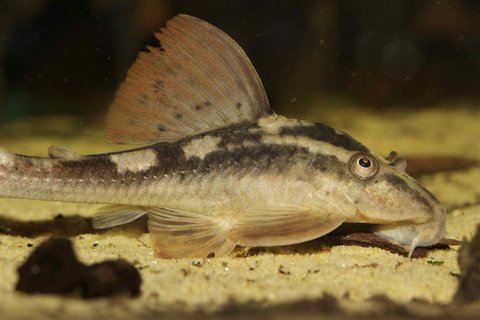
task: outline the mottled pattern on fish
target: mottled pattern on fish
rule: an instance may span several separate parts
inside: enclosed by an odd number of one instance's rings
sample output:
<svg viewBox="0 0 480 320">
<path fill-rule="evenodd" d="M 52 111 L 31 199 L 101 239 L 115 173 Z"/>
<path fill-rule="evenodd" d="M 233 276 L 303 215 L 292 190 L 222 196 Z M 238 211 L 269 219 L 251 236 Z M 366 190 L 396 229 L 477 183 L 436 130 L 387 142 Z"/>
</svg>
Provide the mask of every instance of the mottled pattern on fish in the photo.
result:
<svg viewBox="0 0 480 320">
<path fill-rule="evenodd" d="M 300 164 L 311 172 L 300 172 L 298 179 L 307 180 L 309 175 L 318 171 L 336 175 L 341 179 L 346 164 L 335 156 L 331 144 L 353 151 L 368 151 L 365 147 L 347 135 L 324 125 L 307 123 L 279 118 L 283 125 L 279 127 L 255 123 L 246 123 L 230 128 L 217 130 L 171 143 L 160 143 L 156 145 L 131 151 L 80 157 L 76 159 L 44 159 L 19 156 L 13 161 L 14 165 L 2 169 L 4 175 L 10 170 L 23 175 L 20 181 L 29 179 L 40 183 L 49 182 L 48 189 L 57 182 L 64 190 L 70 186 L 72 190 L 79 187 L 89 188 L 115 187 L 116 195 L 106 198 L 104 192 L 98 194 L 98 202 L 159 206 L 165 203 L 156 199 L 160 191 L 169 194 L 168 188 L 163 184 L 172 179 L 181 184 L 190 185 L 198 182 L 206 176 L 217 175 L 243 177 L 251 175 L 253 180 L 259 174 L 277 175 L 286 169 L 286 163 Z M 60 192 L 53 196 L 48 194 L 49 200 L 84 201 L 91 201 L 91 196 L 88 192 L 80 193 Z M 125 193 L 133 194 L 136 189 L 142 198 L 136 201 L 130 197 L 124 198 Z M 43 200 L 45 193 L 39 187 L 38 198 Z M 36 197 L 29 190 L 29 197 Z M 137 186 L 152 186 L 146 189 Z M 167 190 L 156 190 L 164 186 Z M 148 197 L 149 189 L 153 194 Z"/>
<path fill-rule="evenodd" d="M 157 34 L 161 47 L 141 53 L 118 92 L 107 118 L 107 138 L 118 143 L 151 143 L 146 147 L 106 154 L 80 155 L 61 147 L 50 147 L 48 158 L 16 155 L 0 148 L 0 196 L 22 198 L 111 204 L 102 209 L 92 222 L 95 228 L 112 227 L 130 222 L 144 215 L 148 215 L 148 224 L 157 253 L 162 257 L 201 257 L 226 255 L 236 246 L 269 246 L 293 244 L 322 236 L 345 222 L 378 223 L 377 234 L 409 249 L 411 254 L 416 246 L 434 244 L 445 236 L 445 210 L 434 196 L 404 172 L 406 164 L 395 152 L 384 160 L 347 134 L 322 124 L 285 118 L 274 113 L 270 108 L 258 75 L 243 51 L 233 40 L 216 28 L 196 18 L 180 15 L 170 21 L 167 27 Z"/>
</svg>

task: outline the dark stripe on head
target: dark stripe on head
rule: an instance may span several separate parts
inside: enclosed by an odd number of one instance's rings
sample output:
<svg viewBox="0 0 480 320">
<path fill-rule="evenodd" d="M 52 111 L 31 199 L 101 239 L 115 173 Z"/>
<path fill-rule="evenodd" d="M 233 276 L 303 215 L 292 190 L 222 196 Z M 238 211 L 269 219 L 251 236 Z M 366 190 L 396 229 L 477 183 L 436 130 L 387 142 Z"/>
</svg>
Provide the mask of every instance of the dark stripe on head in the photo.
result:
<svg viewBox="0 0 480 320">
<path fill-rule="evenodd" d="M 329 143 L 335 146 L 341 147 L 347 150 L 352 151 L 356 151 L 360 152 L 369 153 L 369 150 L 362 144 L 357 141 L 347 134 L 345 133 L 338 134 L 335 129 L 320 123 L 315 123 L 311 125 L 302 125 L 291 127 L 285 127 L 281 128 L 280 133 L 281 136 L 302 136 L 321 141 Z"/>
<path fill-rule="evenodd" d="M 434 202 L 435 202 L 439 205 L 441 205 L 440 201 L 437 199 L 435 195 L 434 195 L 427 189 L 417 182 L 415 179 L 411 178 L 413 182 L 414 183 L 420 188 L 428 194 Z"/>
<path fill-rule="evenodd" d="M 325 155 L 317 154 L 311 161 L 310 159 L 309 165 L 319 171 L 324 172 L 336 173 L 339 179 L 345 179 L 348 175 L 348 170 L 346 164 L 338 159 L 335 155 Z"/>
<path fill-rule="evenodd" d="M 433 208 L 431 204 L 419 191 L 412 188 L 401 178 L 393 174 L 386 174 L 383 176 L 385 180 L 386 181 L 398 190 L 406 193 L 410 195 L 412 199 L 420 203 L 426 207 L 433 211 Z M 423 190 L 424 188 L 420 186 Z"/>
</svg>

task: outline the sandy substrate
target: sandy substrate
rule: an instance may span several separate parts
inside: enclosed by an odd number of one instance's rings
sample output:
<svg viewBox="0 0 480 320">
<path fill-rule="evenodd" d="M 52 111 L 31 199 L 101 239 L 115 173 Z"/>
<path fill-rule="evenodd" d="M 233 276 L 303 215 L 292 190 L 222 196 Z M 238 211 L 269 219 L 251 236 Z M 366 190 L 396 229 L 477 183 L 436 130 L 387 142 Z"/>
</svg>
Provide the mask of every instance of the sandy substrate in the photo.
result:
<svg viewBox="0 0 480 320">
<path fill-rule="evenodd" d="M 80 319 L 94 316 L 136 319 L 167 313 L 199 311 L 206 313 L 220 310 L 226 306 L 242 306 L 253 301 L 262 308 L 274 308 L 306 299 L 316 301 L 326 294 L 337 299 L 340 309 L 350 312 L 362 312 L 379 306 L 371 303 L 372 296 L 384 296 L 401 305 L 410 306 L 414 300 L 422 300 L 439 306 L 448 305 L 456 291 L 459 271 L 456 247 L 446 250 L 433 250 L 425 258 L 411 259 L 376 248 L 366 248 L 354 246 L 324 246 L 320 240 L 301 245 L 257 250 L 238 249 L 228 258 L 165 260 L 155 259 L 148 235 L 140 223 L 125 227 L 96 233 L 85 232 L 87 219 L 93 215 L 97 205 L 0 199 L 0 304 L 0 319 L 55 319 L 59 318 Z M 464 108 L 453 111 L 444 109 L 428 110 L 412 113 L 395 113 L 375 114 L 353 111 L 331 114 L 307 114 L 310 120 L 319 119 L 349 133 L 377 152 L 385 155 L 393 149 L 403 155 L 456 156 L 480 160 L 480 118 L 477 110 Z M 80 260 L 88 264 L 108 259 L 123 258 L 131 262 L 140 270 L 143 281 L 139 298 L 121 298 L 86 301 L 73 297 L 62 297 L 43 295 L 29 296 L 14 291 L 17 275 L 16 269 L 39 243 L 52 236 L 66 236 L 72 240 Z M 480 222 L 480 166 L 461 171 L 445 172 L 424 176 L 420 180 L 448 207 L 448 237 L 457 239 L 471 238 L 476 227 Z M 61 133 L 68 130 L 68 120 L 47 121 L 50 130 L 29 133 L 28 128 L 43 127 L 39 121 L 8 127 L 0 141 L 1 145 L 14 152 L 45 156 L 49 144 L 63 145 L 83 153 L 109 152 L 113 147 L 104 143 L 98 130 L 82 129 L 64 139 Z M 60 230 L 53 220 L 60 212 L 64 215 L 66 230 Z M 240 307 L 233 313 L 248 315 L 251 309 Z M 459 311 L 471 314 L 480 311 L 473 306 Z M 351 121 L 353 112 L 356 112 L 355 122 Z"/>
</svg>

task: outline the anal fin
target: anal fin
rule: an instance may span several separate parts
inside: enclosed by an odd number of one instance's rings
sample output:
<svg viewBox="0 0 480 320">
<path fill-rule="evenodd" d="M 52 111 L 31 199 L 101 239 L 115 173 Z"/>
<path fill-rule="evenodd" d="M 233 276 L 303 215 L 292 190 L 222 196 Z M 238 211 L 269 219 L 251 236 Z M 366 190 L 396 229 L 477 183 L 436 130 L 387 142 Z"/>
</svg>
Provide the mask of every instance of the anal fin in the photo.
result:
<svg viewBox="0 0 480 320">
<path fill-rule="evenodd" d="M 341 214 L 325 213 L 320 213 L 307 208 L 300 207 L 282 208 L 269 207 L 267 208 L 256 208 L 241 214 L 238 221 L 230 235 L 231 239 L 237 241 L 238 245 L 255 247 L 258 246 L 279 246 L 300 243 L 314 239 L 326 234 L 335 229 L 346 220 Z"/>
<path fill-rule="evenodd" d="M 136 206 L 112 205 L 108 205 L 100 208 L 97 212 L 92 221 L 92 225 L 94 229 L 101 229 L 113 227 L 129 223 L 141 217 L 147 213 L 147 209 L 143 207 Z"/>
<path fill-rule="evenodd" d="M 193 258 L 218 257 L 228 255 L 234 248 L 237 245 L 227 237 L 232 226 L 223 217 L 213 217 L 196 213 L 162 208 L 150 208 L 148 215 L 148 227 L 158 256 L 162 258 Z"/>
</svg>

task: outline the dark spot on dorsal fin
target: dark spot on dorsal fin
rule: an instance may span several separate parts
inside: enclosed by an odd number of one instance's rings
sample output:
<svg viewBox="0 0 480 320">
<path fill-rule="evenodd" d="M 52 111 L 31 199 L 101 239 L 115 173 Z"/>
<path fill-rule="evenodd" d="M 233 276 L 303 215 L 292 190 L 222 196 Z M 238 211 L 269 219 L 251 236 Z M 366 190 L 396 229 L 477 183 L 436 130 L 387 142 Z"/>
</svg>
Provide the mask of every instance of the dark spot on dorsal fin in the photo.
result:
<svg viewBox="0 0 480 320">
<path fill-rule="evenodd" d="M 139 101 L 139 103 L 143 105 L 148 103 L 149 101 L 149 97 L 145 94 L 142 93 L 140 96 Z"/>
<path fill-rule="evenodd" d="M 196 110 L 199 111 L 203 108 L 202 107 L 200 104 L 196 104 L 195 107 Z"/>
<path fill-rule="evenodd" d="M 175 119 L 180 120 L 184 117 L 183 116 L 182 114 L 177 112 L 177 113 L 174 114 Z"/>
<path fill-rule="evenodd" d="M 188 81 L 188 85 L 193 88 L 197 88 L 198 86 L 198 82 L 193 79 L 189 79 Z"/>
<path fill-rule="evenodd" d="M 159 89 L 163 86 L 163 81 L 159 79 L 155 79 L 153 85 L 154 88 L 158 90 Z"/>
<path fill-rule="evenodd" d="M 167 131 L 167 129 L 163 124 L 159 124 L 157 127 L 157 128 L 159 132 L 163 132 Z"/>
<path fill-rule="evenodd" d="M 169 66 L 168 65 L 165 69 L 166 72 L 171 75 L 176 75 L 177 72 L 171 67 Z"/>
<path fill-rule="evenodd" d="M 240 109 L 242 105 L 241 102 L 237 102 L 235 105 L 238 110 Z"/>
</svg>

